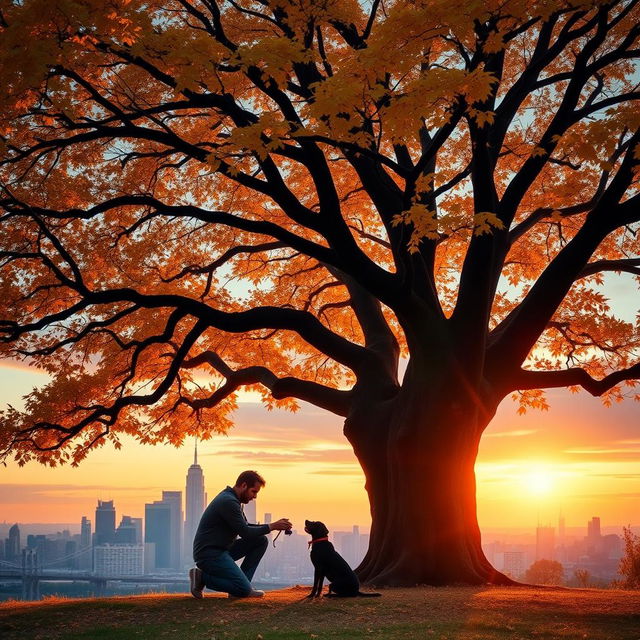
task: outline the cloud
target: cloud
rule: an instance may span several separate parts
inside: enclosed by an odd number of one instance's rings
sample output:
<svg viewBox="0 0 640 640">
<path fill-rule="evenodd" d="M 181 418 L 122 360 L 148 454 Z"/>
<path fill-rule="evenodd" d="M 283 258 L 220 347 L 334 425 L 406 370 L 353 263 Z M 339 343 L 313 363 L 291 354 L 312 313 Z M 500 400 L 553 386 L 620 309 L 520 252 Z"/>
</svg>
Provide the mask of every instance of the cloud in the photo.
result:
<svg viewBox="0 0 640 640">
<path fill-rule="evenodd" d="M 636 499 L 640 498 L 640 492 L 632 492 L 624 493 L 603 493 L 581 494 L 575 494 L 574 498 L 579 499 L 600 500 L 604 499 L 608 501 L 618 499 Z"/>
<path fill-rule="evenodd" d="M 321 475 L 326 476 L 330 475 L 337 476 L 349 476 L 362 477 L 363 473 L 359 467 L 355 465 L 345 465 L 338 467 L 323 468 L 310 472 L 310 473 L 314 475 Z"/>
<path fill-rule="evenodd" d="M 345 449 L 334 447 L 321 450 L 317 448 L 302 448 L 286 450 L 275 449 L 271 450 L 265 448 L 260 450 L 246 449 L 224 449 L 224 455 L 245 460 L 249 458 L 255 460 L 259 460 L 261 464 L 290 464 L 316 462 L 343 463 L 353 463 L 354 459 L 354 453 L 349 449 Z"/>
<path fill-rule="evenodd" d="M 582 458 L 583 460 L 602 461 L 611 461 L 640 460 L 640 449 L 608 448 L 597 448 L 585 448 L 567 449 L 563 452 L 573 458 Z"/>
<path fill-rule="evenodd" d="M 37 375 L 45 376 L 48 375 L 48 372 L 30 365 L 28 361 L 22 361 L 10 358 L 6 359 L 0 359 L 0 369 L 7 369 L 25 371 Z"/>
<path fill-rule="evenodd" d="M 640 473 L 609 473 L 611 474 L 603 473 L 598 473 L 594 474 L 588 474 L 592 477 L 602 477 L 620 479 L 640 479 Z"/>
<path fill-rule="evenodd" d="M 107 487 L 100 485 L 54 484 L 7 484 L 0 484 L 0 504 L 40 504 L 44 502 L 48 504 L 64 504 L 80 502 L 86 502 L 88 495 L 96 496 L 96 502 L 98 497 L 109 496 L 103 499 L 111 499 L 111 496 L 129 494 L 136 496 L 141 492 L 152 491 L 160 491 L 159 487 Z"/>
</svg>

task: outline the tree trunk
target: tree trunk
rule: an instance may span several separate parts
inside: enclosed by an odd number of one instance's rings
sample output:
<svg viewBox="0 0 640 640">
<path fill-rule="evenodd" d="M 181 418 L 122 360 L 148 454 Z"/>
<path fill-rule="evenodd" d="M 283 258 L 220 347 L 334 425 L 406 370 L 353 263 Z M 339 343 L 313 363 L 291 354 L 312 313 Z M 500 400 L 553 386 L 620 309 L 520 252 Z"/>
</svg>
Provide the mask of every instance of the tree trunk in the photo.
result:
<svg viewBox="0 0 640 640">
<path fill-rule="evenodd" d="M 369 549 L 357 572 L 362 582 L 380 586 L 413 586 L 417 584 L 443 585 L 448 584 L 513 584 L 511 580 L 491 567 L 481 548 L 481 534 L 477 523 L 475 465 L 481 433 L 493 414 L 479 405 L 477 393 L 468 402 L 459 394 L 429 393 L 427 385 L 414 384 L 405 377 L 402 390 L 396 398 L 382 406 L 373 402 L 363 403 L 363 408 L 345 421 L 345 432 L 364 470 L 371 511 L 372 523 Z"/>
</svg>

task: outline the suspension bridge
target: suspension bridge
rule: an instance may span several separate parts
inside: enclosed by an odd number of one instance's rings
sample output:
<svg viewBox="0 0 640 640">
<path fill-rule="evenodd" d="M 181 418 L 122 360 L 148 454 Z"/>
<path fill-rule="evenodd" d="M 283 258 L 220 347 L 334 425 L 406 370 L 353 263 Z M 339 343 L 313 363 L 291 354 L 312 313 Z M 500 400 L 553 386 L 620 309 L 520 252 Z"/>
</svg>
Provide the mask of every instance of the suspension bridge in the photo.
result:
<svg viewBox="0 0 640 640">
<path fill-rule="evenodd" d="M 188 585 L 188 577 L 180 578 L 165 576 L 133 575 L 99 575 L 89 571 L 62 569 L 55 569 L 56 565 L 66 564 L 91 552 L 91 547 L 57 559 L 46 565 L 42 565 L 38 561 L 37 549 L 27 549 L 22 550 L 22 560 L 21 564 L 5 561 L 0 561 L 0 582 L 18 580 L 22 582 L 22 600 L 40 600 L 40 582 L 71 581 L 86 582 L 90 583 L 94 596 L 104 596 L 108 581 L 115 581 L 123 583 L 148 584 L 159 584 Z"/>
</svg>

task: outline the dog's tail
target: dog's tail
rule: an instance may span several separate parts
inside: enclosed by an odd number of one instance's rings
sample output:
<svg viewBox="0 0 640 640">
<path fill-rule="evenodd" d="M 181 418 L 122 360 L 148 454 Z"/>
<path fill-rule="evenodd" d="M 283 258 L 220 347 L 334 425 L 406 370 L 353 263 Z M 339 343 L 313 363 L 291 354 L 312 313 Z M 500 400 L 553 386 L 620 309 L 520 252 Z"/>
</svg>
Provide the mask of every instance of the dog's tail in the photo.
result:
<svg viewBox="0 0 640 640">
<path fill-rule="evenodd" d="M 364 592 L 358 591 L 358 596 L 363 597 L 379 597 L 383 595 L 381 593 L 373 592 Z"/>
</svg>

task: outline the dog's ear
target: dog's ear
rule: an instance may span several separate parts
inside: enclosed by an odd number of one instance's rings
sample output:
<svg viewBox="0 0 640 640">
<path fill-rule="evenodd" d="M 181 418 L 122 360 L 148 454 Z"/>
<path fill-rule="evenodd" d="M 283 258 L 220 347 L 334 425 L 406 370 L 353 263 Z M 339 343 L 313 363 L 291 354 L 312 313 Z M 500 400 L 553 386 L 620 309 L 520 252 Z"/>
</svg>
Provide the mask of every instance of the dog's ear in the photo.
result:
<svg viewBox="0 0 640 640">
<path fill-rule="evenodd" d="M 318 535 L 323 536 L 327 536 L 329 532 L 329 531 L 325 524 L 324 523 L 319 521 L 317 524 Z"/>
</svg>

